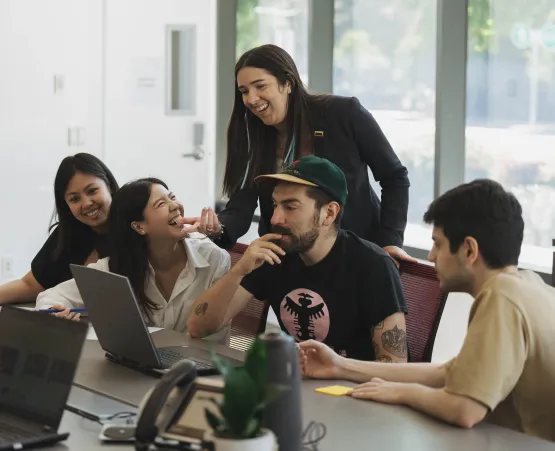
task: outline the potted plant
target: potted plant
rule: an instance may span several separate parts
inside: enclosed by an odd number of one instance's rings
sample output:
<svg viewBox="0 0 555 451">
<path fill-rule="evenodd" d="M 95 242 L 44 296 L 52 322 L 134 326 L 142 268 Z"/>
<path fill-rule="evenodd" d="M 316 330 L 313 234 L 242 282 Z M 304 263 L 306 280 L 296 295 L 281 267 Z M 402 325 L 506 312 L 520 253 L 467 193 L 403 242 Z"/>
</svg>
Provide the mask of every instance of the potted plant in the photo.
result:
<svg viewBox="0 0 555 451">
<path fill-rule="evenodd" d="M 263 428 L 264 415 L 267 405 L 274 400 L 284 388 L 267 383 L 267 371 L 268 365 L 265 344 L 257 338 L 246 354 L 246 358 L 243 366 L 232 366 L 218 358 L 216 354 L 212 353 L 213 362 L 223 376 L 225 382 L 222 402 L 213 399 L 216 408 L 205 408 L 206 418 L 212 429 L 212 433 L 205 439 L 214 443 L 214 451 L 273 451 L 277 449 L 276 439 L 272 432 Z"/>
</svg>

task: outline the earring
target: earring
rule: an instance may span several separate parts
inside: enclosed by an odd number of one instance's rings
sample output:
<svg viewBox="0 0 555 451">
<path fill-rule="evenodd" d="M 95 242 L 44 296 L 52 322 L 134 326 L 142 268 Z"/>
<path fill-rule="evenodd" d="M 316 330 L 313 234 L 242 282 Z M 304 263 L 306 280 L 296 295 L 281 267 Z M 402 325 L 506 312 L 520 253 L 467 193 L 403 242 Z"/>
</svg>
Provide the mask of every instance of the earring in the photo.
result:
<svg viewBox="0 0 555 451">
<path fill-rule="evenodd" d="M 288 88 L 288 94 L 291 94 L 291 88 Z"/>
</svg>

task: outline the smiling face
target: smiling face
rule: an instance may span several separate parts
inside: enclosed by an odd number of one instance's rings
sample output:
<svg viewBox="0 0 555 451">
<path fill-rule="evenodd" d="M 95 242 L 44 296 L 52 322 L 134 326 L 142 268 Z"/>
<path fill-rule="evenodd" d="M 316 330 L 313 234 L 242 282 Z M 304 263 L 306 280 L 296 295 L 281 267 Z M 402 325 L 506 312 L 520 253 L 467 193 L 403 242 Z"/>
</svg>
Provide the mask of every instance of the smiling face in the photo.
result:
<svg viewBox="0 0 555 451">
<path fill-rule="evenodd" d="M 282 124 L 286 118 L 289 96 L 291 91 L 291 87 L 289 83 L 281 85 L 275 76 L 263 69 L 247 66 L 238 71 L 237 78 L 237 86 L 242 95 L 243 102 L 248 109 L 267 125 L 276 126 Z"/>
<path fill-rule="evenodd" d="M 175 222 L 183 216 L 183 206 L 177 199 L 174 193 L 167 190 L 164 186 L 157 184 L 153 184 L 148 202 L 144 210 L 144 221 L 135 222 L 131 225 L 135 230 L 142 234 L 146 234 L 151 239 L 172 239 L 179 240 L 183 238 L 183 231 L 184 226 Z"/>
<path fill-rule="evenodd" d="M 71 212 L 76 219 L 96 230 L 100 230 L 105 227 L 109 212 L 112 198 L 109 188 L 103 180 L 92 175 L 76 172 L 70 181 L 65 192 L 65 200 Z"/>
</svg>

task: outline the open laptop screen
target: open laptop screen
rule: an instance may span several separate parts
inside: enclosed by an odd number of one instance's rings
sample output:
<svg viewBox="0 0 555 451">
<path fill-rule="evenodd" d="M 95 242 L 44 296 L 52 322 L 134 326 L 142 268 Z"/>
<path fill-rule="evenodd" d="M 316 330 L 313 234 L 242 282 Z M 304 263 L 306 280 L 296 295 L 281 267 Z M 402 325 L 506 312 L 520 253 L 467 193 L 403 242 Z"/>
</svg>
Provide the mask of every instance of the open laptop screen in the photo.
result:
<svg viewBox="0 0 555 451">
<path fill-rule="evenodd" d="M 3 307 L 0 311 L 0 411 L 5 411 L 29 420 L 34 421 L 57 430 L 66 404 L 88 327 L 86 324 L 62 319 L 49 314 L 10 307 Z"/>
</svg>

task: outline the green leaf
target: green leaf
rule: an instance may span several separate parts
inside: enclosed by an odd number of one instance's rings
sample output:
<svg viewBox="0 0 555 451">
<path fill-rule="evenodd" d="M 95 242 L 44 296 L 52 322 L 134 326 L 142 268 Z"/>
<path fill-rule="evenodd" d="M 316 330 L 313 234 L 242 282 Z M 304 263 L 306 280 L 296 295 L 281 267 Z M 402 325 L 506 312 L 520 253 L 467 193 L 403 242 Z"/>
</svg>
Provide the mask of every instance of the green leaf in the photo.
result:
<svg viewBox="0 0 555 451">
<path fill-rule="evenodd" d="M 264 405 L 260 404 L 259 404 L 256 409 L 253 415 L 254 420 L 255 419 L 262 425 L 265 413 L 266 410 Z"/>
<path fill-rule="evenodd" d="M 274 401 L 283 393 L 290 390 L 290 387 L 285 385 L 279 384 L 273 384 L 266 387 L 265 395 L 263 399 L 260 404 L 260 405 L 265 407 Z"/>
<path fill-rule="evenodd" d="M 253 387 L 257 392 L 257 396 L 259 399 L 263 397 L 264 389 L 267 382 L 268 363 L 267 359 L 266 348 L 262 340 L 256 339 L 248 350 L 245 361 L 244 366 L 246 370 L 254 381 L 255 387 Z"/>
<path fill-rule="evenodd" d="M 217 355 L 212 346 L 210 348 L 211 359 L 215 366 L 225 379 L 232 366 L 232 365 L 222 359 Z"/>
<path fill-rule="evenodd" d="M 222 408 L 223 404 L 223 402 L 218 400 L 219 399 L 213 398 L 209 398 L 209 400 L 213 403 L 220 409 Z"/>
<path fill-rule="evenodd" d="M 221 432 L 225 429 L 225 425 L 222 419 L 219 417 L 209 409 L 205 407 L 205 415 L 208 422 L 210 426 L 213 430 L 216 433 Z"/>
<path fill-rule="evenodd" d="M 249 438 L 253 438 L 259 435 L 260 430 L 261 426 L 261 419 L 256 417 L 253 417 L 248 423 L 243 438 L 247 439 Z"/>
<path fill-rule="evenodd" d="M 243 436 L 248 424 L 256 409 L 258 402 L 256 391 L 254 389 L 254 382 L 244 367 L 230 369 L 225 380 L 224 395 L 224 404 L 221 410 L 222 414 L 233 434 L 237 437 Z"/>
</svg>

